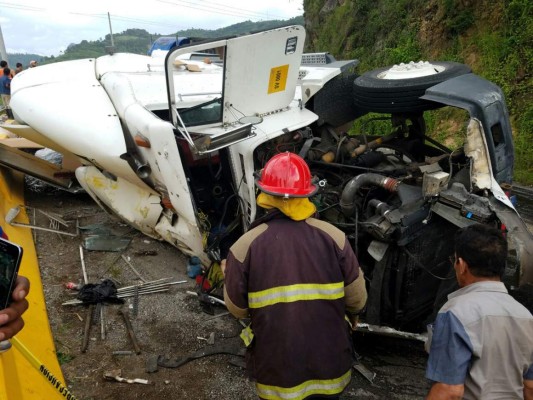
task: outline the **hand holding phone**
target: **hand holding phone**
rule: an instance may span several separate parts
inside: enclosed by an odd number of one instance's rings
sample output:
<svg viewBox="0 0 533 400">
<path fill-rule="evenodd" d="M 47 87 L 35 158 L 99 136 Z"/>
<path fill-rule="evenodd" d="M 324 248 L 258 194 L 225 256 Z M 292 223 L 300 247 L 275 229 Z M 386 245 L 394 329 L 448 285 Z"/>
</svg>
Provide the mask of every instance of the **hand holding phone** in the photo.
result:
<svg viewBox="0 0 533 400">
<path fill-rule="evenodd" d="M 23 251 L 21 247 L 4 239 L 0 238 L 0 310 L 6 308 L 12 300 L 12 295 L 18 273 L 18 270 L 21 262 Z"/>
<path fill-rule="evenodd" d="M 24 322 L 21 315 L 28 309 L 28 302 L 26 298 L 30 288 L 30 284 L 27 278 L 18 275 L 13 293 L 13 300 L 8 307 L 0 311 L 0 341 L 14 337 L 24 326 Z"/>
<path fill-rule="evenodd" d="M 17 333 L 23 328 L 24 324 L 22 314 L 28 309 L 28 302 L 25 298 L 29 292 L 30 285 L 28 279 L 21 276 L 17 276 L 18 270 L 22 256 L 22 249 L 21 247 L 0 238 L 0 341 L 13 337 Z"/>
</svg>

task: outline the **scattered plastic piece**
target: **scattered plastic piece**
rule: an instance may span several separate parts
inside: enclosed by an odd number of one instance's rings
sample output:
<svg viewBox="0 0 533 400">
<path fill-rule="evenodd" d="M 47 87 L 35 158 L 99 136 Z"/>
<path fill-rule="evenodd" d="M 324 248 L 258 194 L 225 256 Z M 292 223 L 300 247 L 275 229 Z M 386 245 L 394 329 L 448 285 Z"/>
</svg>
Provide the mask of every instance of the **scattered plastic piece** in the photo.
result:
<svg viewBox="0 0 533 400">
<path fill-rule="evenodd" d="M 65 283 L 65 288 L 71 290 L 79 290 L 82 286 L 83 285 L 73 282 L 69 282 Z"/>
<path fill-rule="evenodd" d="M 145 379 L 136 378 L 134 379 L 130 379 L 121 377 L 122 370 L 118 369 L 119 370 L 112 370 L 104 373 L 104 379 L 112 381 L 123 382 L 128 383 L 149 384 L 149 381 Z"/>
</svg>

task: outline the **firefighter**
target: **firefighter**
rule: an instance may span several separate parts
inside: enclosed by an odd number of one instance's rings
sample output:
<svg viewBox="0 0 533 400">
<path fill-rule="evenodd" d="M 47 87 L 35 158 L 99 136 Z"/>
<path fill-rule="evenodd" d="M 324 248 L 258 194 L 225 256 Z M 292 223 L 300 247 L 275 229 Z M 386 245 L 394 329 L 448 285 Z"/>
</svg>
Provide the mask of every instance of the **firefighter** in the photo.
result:
<svg viewBox="0 0 533 400">
<path fill-rule="evenodd" d="M 258 396 L 264 399 L 275 399 L 338 398 L 350 381 L 353 352 L 350 328 L 355 329 L 359 312 L 363 309 L 367 296 L 362 271 L 344 233 L 332 225 L 315 218 L 316 208 L 308 198 L 318 191 L 312 180 L 309 168 L 303 159 L 294 153 L 285 152 L 275 155 L 266 164 L 256 183 L 261 192 L 257 198 L 257 205 L 268 210 L 231 248 L 227 258 L 222 264 L 225 275 L 224 299 L 230 312 L 238 318 L 250 318 L 251 324 L 240 334 L 247 345 L 247 371 L 255 382 Z"/>
</svg>

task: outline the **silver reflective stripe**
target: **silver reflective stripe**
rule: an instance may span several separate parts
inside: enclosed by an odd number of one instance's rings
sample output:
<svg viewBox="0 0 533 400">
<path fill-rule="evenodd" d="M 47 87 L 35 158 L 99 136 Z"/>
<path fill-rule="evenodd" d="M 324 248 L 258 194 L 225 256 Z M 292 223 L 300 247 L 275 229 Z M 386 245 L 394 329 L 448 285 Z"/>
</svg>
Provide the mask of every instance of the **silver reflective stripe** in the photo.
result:
<svg viewBox="0 0 533 400">
<path fill-rule="evenodd" d="M 336 282 L 338 283 L 318 284 L 298 284 L 278 287 L 256 292 L 250 292 L 248 295 L 249 308 L 259 308 L 279 303 L 286 303 L 307 300 L 335 300 L 344 297 L 344 282 Z"/>
</svg>

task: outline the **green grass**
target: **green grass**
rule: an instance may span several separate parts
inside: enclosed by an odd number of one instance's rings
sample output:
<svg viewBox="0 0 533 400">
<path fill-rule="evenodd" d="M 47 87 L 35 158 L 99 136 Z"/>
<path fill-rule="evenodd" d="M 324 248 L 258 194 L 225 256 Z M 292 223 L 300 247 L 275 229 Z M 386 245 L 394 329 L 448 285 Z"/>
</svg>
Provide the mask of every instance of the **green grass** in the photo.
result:
<svg viewBox="0 0 533 400">
<path fill-rule="evenodd" d="M 64 351 L 58 350 L 56 352 L 56 356 L 59 363 L 61 365 L 65 364 L 73 360 L 76 357 L 71 352 L 69 347 L 56 337 L 56 348 L 64 348 Z M 60 334 L 55 336 L 62 336 L 67 335 L 71 328 L 70 323 L 65 323 L 60 326 L 58 332 Z"/>
<path fill-rule="evenodd" d="M 533 107 L 529 98 L 533 92 L 533 3 L 529 0 L 504 0 L 496 2 L 484 2 L 482 7 L 476 2 L 466 2 L 458 0 L 360 0 L 347 1 L 328 11 L 324 10 L 325 0 L 304 0 L 304 7 L 308 38 L 306 51 L 329 51 L 339 59 L 360 59 L 359 73 L 397 63 L 421 60 L 442 60 L 462 62 L 470 65 L 475 73 L 497 84 L 504 91 L 511 118 L 515 148 L 515 181 L 525 185 L 533 185 L 533 152 L 530 147 L 533 142 Z M 428 120 L 430 135 L 440 140 L 455 142 L 462 140 L 462 135 L 454 139 L 458 127 L 450 123 L 448 129 L 442 115 L 436 114 Z M 351 131 L 358 132 L 361 128 L 362 118 Z"/>
<path fill-rule="evenodd" d="M 75 356 L 69 353 L 64 353 L 60 351 L 56 351 L 58 352 L 56 353 L 59 364 L 62 365 L 68 363 L 74 359 L 75 357 Z"/>
</svg>

